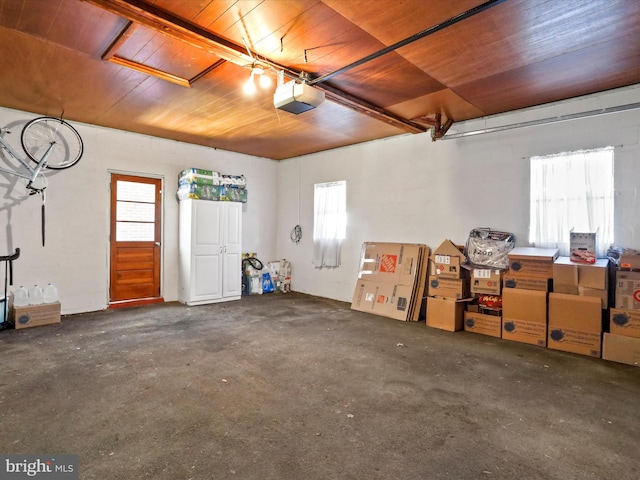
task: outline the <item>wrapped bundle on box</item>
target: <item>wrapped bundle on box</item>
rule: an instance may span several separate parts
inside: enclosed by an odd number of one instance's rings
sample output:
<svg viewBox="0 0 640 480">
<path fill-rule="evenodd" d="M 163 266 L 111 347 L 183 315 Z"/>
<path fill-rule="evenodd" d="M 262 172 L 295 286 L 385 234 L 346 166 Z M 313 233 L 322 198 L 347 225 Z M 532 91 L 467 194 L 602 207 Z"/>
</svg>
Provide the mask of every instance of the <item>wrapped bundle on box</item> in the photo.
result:
<svg viewBox="0 0 640 480">
<path fill-rule="evenodd" d="M 194 168 L 190 168 L 181 171 L 179 175 L 177 196 L 180 201 L 187 198 L 207 200 L 219 200 L 221 188 L 221 175 L 217 172 Z"/>
<path fill-rule="evenodd" d="M 219 201 L 229 201 L 247 203 L 247 197 L 246 178 L 242 175 L 221 175 L 220 182 Z"/>
</svg>

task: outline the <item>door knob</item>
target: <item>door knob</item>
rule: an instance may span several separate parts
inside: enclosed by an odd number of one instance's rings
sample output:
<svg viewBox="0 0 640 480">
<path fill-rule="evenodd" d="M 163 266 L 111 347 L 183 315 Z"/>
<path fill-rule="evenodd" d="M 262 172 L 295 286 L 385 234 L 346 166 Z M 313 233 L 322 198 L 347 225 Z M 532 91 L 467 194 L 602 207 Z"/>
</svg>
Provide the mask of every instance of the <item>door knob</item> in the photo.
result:
<svg viewBox="0 0 640 480">
<path fill-rule="evenodd" d="M 162 244 L 159 242 L 155 242 L 155 244 L 154 242 L 155 246 L 159 246 Z"/>
</svg>

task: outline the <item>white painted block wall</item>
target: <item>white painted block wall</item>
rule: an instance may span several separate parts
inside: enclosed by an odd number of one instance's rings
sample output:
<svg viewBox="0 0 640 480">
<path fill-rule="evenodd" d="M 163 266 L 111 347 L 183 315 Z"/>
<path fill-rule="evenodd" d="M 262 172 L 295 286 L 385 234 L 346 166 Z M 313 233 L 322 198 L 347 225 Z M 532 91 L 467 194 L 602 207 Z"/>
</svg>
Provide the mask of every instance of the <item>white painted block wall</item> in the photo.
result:
<svg viewBox="0 0 640 480">
<path fill-rule="evenodd" d="M 40 221 L 41 200 L 38 196 L 29 197 L 22 181 L 4 173 L 0 175 L 0 255 L 7 255 L 19 246 L 22 255 L 14 264 L 14 286 L 54 283 L 58 288 L 63 314 L 101 310 L 108 306 L 109 246 L 109 184 L 111 171 L 146 176 L 162 177 L 163 181 L 163 212 L 162 293 L 166 301 L 177 301 L 178 285 L 178 206 L 176 195 L 178 174 L 183 168 L 194 167 L 218 171 L 227 174 L 245 174 L 249 190 L 249 200 L 243 207 L 243 251 L 257 252 L 260 258 L 275 259 L 277 161 L 167 140 L 72 122 L 84 140 L 85 152 L 79 163 L 72 168 L 48 174 L 49 186 L 46 192 L 46 207 L 47 223 L 45 248 L 41 244 Z M 25 122 L 38 115 L 0 108 L 0 126 L 11 127 L 13 133 L 6 138 L 20 151 L 20 132 Z"/>
<path fill-rule="evenodd" d="M 350 302 L 356 279 L 362 243 L 366 241 L 425 243 L 435 249 L 445 237 L 463 245 L 473 227 L 488 227 L 514 232 L 519 246 L 528 246 L 529 204 L 529 160 L 530 156 L 615 145 L 615 240 L 618 245 L 640 249 L 640 223 L 638 193 L 640 185 L 640 109 L 626 112 L 437 142 L 432 142 L 429 134 L 407 135 L 300 157 L 280 162 L 278 166 L 278 209 L 277 254 L 292 262 L 292 290 Z M 342 264 L 339 268 L 318 270 L 311 264 L 313 227 L 313 184 L 336 180 L 347 180 L 348 235 L 342 250 Z M 601 109 L 609 106 L 640 102 L 640 85 L 635 87 L 453 126 L 452 131 L 465 131 Z M 288 235 L 296 224 L 301 224 L 303 236 L 299 244 L 293 244 Z"/>
</svg>

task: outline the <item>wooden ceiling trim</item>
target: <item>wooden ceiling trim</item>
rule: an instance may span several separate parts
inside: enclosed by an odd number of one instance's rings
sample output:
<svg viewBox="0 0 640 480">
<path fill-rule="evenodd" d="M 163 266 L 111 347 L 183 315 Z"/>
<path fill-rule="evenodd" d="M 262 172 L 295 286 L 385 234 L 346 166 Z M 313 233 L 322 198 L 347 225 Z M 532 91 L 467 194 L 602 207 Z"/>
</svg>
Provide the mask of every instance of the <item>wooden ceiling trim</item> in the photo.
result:
<svg viewBox="0 0 640 480">
<path fill-rule="evenodd" d="M 134 61 L 116 55 L 112 55 L 106 60 L 112 63 L 129 68 L 148 75 L 179 85 L 185 87 L 190 88 L 191 86 L 189 79 L 184 78 Z"/>
<path fill-rule="evenodd" d="M 176 17 L 169 13 L 139 0 L 83 0 L 149 28 L 208 50 L 213 52 L 222 58 L 238 65 L 245 65 L 250 64 L 255 60 L 246 53 L 246 48 L 229 40 Z M 420 133 L 425 131 L 422 126 L 386 111 L 380 107 L 343 92 L 333 87 L 320 87 L 330 100 L 391 125 L 411 133 Z M 273 62 L 263 59 L 266 63 L 283 70 L 291 77 L 297 77 L 300 73 Z M 154 70 L 160 74 L 165 73 L 147 66 L 147 72 Z M 177 83 L 184 79 L 173 76 Z M 128 61 L 132 68 L 137 64 L 135 62 Z M 172 81 L 166 76 L 165 80 Z M 503 0 L 489 0 L 493 1 L 505 1 Z M 137 65 L 145 68 L 142 64 Z"/>
<path fill-rule="evenodd" d="M 127 21 L 127 22 L 119 34 L 118 34 L 113 42 L 103 54 L 101 58 L 104 60 L 109 60 L 113 56 L 114 56 L 119 49 L 133 33 L 136 28 L 137 28 L 137 24 L 135 24 L 131 21 Z"/>
</svg>

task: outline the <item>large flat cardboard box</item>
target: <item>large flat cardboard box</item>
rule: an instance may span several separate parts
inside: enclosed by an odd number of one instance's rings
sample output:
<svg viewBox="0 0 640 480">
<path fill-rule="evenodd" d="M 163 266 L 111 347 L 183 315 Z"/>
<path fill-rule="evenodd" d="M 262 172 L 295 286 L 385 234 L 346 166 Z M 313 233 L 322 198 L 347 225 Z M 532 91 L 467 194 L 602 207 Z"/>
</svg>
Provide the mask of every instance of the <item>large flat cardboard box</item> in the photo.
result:
<svg viewBox="0 0 640 480">
<path fill-rule="evenodd" d="M 602 359 L 622 363 L 634 366 L 640 366 L 640 338 L 622 336 L 611 333 L 605 333 L 603 338 Z"/>
<path fill-rule="evenodd" d="M 640 310 L 640 272 L 630 271 L 622 271 L 618 270 L 616 274 L 615 301 L 614 308 L 632 310 Z"/>
<path fill-rule="evenodd" d="M 431 274 L 451 278 L 460 278 L 467 274 L 468 271 L 462 267 L 466 259 L 463 252 L 449 239 L 445 239 L 433 252 L 431 256 L 432 266 L 432 270 Z"/>
<path fill-rule="evenodd" d="M 464 314 L 464 330 L 470 332 L 494 337 L 501 338 L 502 328 L 502 317 L 500 316 L 489 315 L 475 312 L 466 311 Z"/>
<path fill-rule="evenodd" d="M 421 248 L 429 248 L 424 245 L 416 244 L 391 243 L 379 242 L 365 242 L 362 247 L 358 279 L 403 285 L 413 285 L 420 266 L 419 259 Z"/>
<path fill-rule="evenodd" d="M 596 289 L 608 289 L 609 263 L 609 259 L 597 259 L 594 264 L 584 263 L 578 263 L 571 261 L 570 257 L 558 257 L 553 264 L 553 274 L 554 290 L 556 285 L 573 285 Z"/>
<path fill-rule="evenodd" d="M 21 329 L 52 324 L 57 324 L 61 322 L 61 305 L 59 301 L 53 303 L 34 305 L 29 305 L 22 307 L 12 306 L 12 312 L 13 320 L 15 325 L 15 329 Z"/>
<path fill-rule="evenodd" d="M 409 320 L 411 297 L 413 293 L 413 286 L 396 285 L 366 280 L 359 280 L 356 285 L 351 308 L 355 310 L 374 314 L 405 321 Z"/>
<path fill-rule="evenodd" d="M 429 296 L 436 296 L 457 299 L 470 298 L 470 293 L 469 278 L 464 278 L 456 279 L 448 278 L 436 275 L 429 276 L 428 288 Z"/>
<path fill-rule="evenodd" d="M 505 339 L 545 347 L 547 340 L 547 292 L 541 291 L 521 289 L 512 289 L 504 288 L 502 294 L 502 338 Z"/>
<path fill-rule="evenodd" d="M 478 294 L 487 294 L 500 295 L 502 287 L 502 279 L 505 271 L 498 269 L 473 268 L 471 272 L 471 293 Z"/>
<path fill-rule="evenodd" d="M 528 290 L 522 289 L 503 289 L 502 299 L 503 319 L 514 319 L 523 320 L 534 323 L 547 324 L 547 293 L 543 291 Z"/>
<path fill-rule="evenodd" d="M 509 274 L 515 276 L 553 278 L 553 264 L 559 253 L 558 249 L 552 248 L 524 247 L 516 247 L 510 251 L 508 255 L 509 261 Z"/>
<path fill-rule="evenodd" d="M 533 322 L 525 320 L 507 318 L 504 314 L 502 322 L 502 339 L 539 346 L 543 347 L 546 346 L 547 336 L 547 327 L 546 323 Z"/>
<path fill-rule="evenodd" d="M 549 305 L 548 348 L 600 358 L 601 352 L 602 316 L 601 299 L 594 297 L 579 296 L 557 293 L 550 293 L 549 298 Z"/>
<path fill-rule="evenodd" d="M 640 310 L 632 310 L 616 309 L 612 308 L 610 311 L 610 320 L 609 329 L 610 333 L 622 336 L 628 336 L 638 338 L 640 338 Z"/>
<path fill-rule="evenodd" d="M 542 277 L 516 276 L 508 273 L 504 276 L 503 283 L 503 289 L 512 288 L 543 291 L 548 292 L 550 289 L 550 279 Z"/>
<path fill-rule="evenodd" d="M 428 297 L 426 309 L 426 325 L 430 327 L 436 328 L 452 332 L 462 330 L 464 317 L 465 306 L 467 302 L 464 300 L 458 300 L 435 297 Z"/>
</svg>

